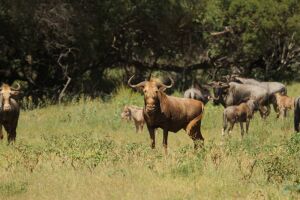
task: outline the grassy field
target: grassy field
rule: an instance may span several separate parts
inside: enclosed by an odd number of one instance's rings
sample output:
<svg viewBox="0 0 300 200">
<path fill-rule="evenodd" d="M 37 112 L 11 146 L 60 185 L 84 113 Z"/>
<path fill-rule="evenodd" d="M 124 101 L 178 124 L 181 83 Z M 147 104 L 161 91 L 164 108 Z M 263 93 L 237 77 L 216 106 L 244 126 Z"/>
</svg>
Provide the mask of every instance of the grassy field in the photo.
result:
<svg viewBox="0 0 300 200">
<path fill-rule="evenodd" d="M 239 126 L 236 126 L 230 138 L 221 138 L 222 114 L 223 107 L 214 107 L 210 103 L 206 106 L 202 129 L 205 140 L 205 148 L 194 153 L 192 140 L 182 131 L 169 135 L 169 154 L 165 157 L 162 146 L 162 130 L 157 133 L 157 148 L 153 151 L 149 146 L 149 137 L 146 129 L 141 135 L 135 133 L 133 124 L 121 121 L 120 116 L 122 108 L 125 104 L 143 105 L 142 95 L 134 93 L 129 89 L 121 88 L 113 96 L 109 102 L 104 102 L 86 99 L 63 106 L 54 106 L 28 111 L 22 111 L 17 132 L 17 142 L 9 147 L 5 141 L 0 142 L 0 199 L 52 199 L 131 199 L 278 199 L 300 199 L 300 134 L 295 134 L 293 130 L 292 112 L 286 120 L 276 120 L 273 110 L 269 119 L 262 121 L 257 113 L 251 123 L 249 134 L 241 141 Z M 300 94 L 300 84 L 294 84 L 288 88 L 290 96 L 296 96 Z"/>
</svg>

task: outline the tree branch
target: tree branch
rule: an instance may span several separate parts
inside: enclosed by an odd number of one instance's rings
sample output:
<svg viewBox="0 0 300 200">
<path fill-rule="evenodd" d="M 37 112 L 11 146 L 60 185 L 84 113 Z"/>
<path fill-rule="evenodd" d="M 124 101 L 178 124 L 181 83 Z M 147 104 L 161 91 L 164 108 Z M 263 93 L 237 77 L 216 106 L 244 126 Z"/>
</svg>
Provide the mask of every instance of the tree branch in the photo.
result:
<svg viewBox="0 0 300 200">
<path fill-rule="evenodd" d="M 67 77 L 67 81 L 65 85 L 64 86 L 64 87 L 60 93 L 59 96 L 58 100 L 59 104 L 61 104 L 61 100 L 65 94 L 65 90 L 66 90 L 71 81 L 71 79 L 68 75 Z"/>
<path fill-rule="evenodd" d="M 215 36 L 219 36 L 223 35 L 227 33 L 233 33 L 233 29 L 229 26 L 225 26 L 223 31 L 218 32 L 214 32 L 210 33 L 210 35 Z"/>
</svg>

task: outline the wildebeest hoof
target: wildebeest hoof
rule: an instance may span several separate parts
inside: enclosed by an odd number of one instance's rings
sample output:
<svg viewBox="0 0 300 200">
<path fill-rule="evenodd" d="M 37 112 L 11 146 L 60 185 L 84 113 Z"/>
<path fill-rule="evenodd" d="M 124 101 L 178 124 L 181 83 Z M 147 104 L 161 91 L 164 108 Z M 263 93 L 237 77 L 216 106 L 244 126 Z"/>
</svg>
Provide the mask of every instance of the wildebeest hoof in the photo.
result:
<svg viewBox="0 0 300 200">
<path fill-rule="evenodd" d="M 225 136 L 225 132 L 223 128 L 222 131 L 222 136 Z"/>
</svg>

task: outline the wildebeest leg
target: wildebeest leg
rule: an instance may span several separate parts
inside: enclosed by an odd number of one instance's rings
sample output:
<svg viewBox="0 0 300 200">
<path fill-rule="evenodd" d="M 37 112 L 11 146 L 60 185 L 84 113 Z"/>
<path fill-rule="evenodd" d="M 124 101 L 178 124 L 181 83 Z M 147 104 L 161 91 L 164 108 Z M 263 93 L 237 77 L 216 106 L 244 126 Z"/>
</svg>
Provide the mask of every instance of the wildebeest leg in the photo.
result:
<svg viewBox="0 0 300 200">
<path fill-rule="evenodd" d="M 230 126 L 227 132 L 228 135 L 230 135 L 234 127 L 235 122 L 234 124 L 234 122 L 230 122 Z"/>
<path fill-rule="evenodd" d="M 246 134 L 248 134 L 249 127 L 250 121 L 250 120 L 249 118 L 246 122 Z"/>
<path fill-rule="evenodd" d="M 225 128 L 223 125 L 222 132 L 222 136 L 225 136 L 225 131 L 226 133 L 227 125 Z"/>
<path fill-rule="evenodd" d="M 284 108 L 284 118 L 288 117 L 287 116 L 287 108 Z"/>
<path fill-rule="evenodd" d="M 278 109 L 274 112 L 276 112 L 276 117 L 279 118 L 280 116 L 280 109 L 279 111 L 278 106 L 276 109 Z M 274 109 L 275 110 L 275 107 Z"/>
<path fill-rule="evenodd" d="M 204 139 L 201 132 L 201 121 L 199 125 L 196 129 L 196 135 L 194 143 L 194 149 L 197 150 L 198 148 L 203 146 L 204 140 Z"/>
<path fill-rule="evenodd" d="M 165 130 L 164 128 L 163 133 L 163 145 L 165 152 L 166 156 L 167 154 L 167 150 L 168 136 L 168 130 Z"/>
<path fill-rule="evenodd" d="M 283 107 L 279 108 L 280 116 L 280 117 L 282 120 L 285 116 L 285 109 L 286 108 Z"/>
<path fill-rule="evenodd" d="M 151 148 L 154 149 L 155 147 L 155 129 L 150 127 L 148 127 L 148 129 L 151 141 Z"/>
<path fill-rule="evenodd" d="M 279 111 L 277 103 L 273 102 L 275 103 L 272 103 L 273 107 L 275 112 L 278 113 Z"/>
<path fill-rule="evenodd" d="M 142 122 L 140 125 L 140 132 L 142 133 L 143 132 L 143 128 L 144 124 Z"/>
<path fill-rule="evenodd" d="M 264 114 L 263 107 L 260 106 L 259 109 L 259 111 L 261 118 L 264 118 Z"/>
<path fill-rule="evenodd" d="M 299 132 L 299 128 L 300 116 L 300 110 L 296 108 L 295 107 L 294 114 L 294 130 L 297 132 Z"/>
<path fill-rule="evenodd" d="M 136 133 L 140 132 L 139 131 L 139 126 L 138 122 L 134 121 L 136 130 Z"/>
<path fill-rule="evenodd" d="M 241 133 L 242 139 L 244 135 L 244 131 L 243 122 L 240 122 Z"/>
<path fill-rule="evenodd" d="M 193 140 L 194 144 L 194 149 L 196 150 L 203 146 L 204 139 L 201 133 L 201 121 L 190 130 L 188 131 L 187 129 L 187 132 L 191 139 Z"/>
<path fill-rule="evenodd" d="M 265 110 L 264 106 L 260 106 L 259 109 L 259 111 L 261 118 L 266 119 L 266 118 L 270 113 L 270 106 L 269 105 L 267 106 L 266 107 L 267 110 Z"/>
<path fill-rule="evenodd" d="M 15 142 L 16 136 L 16 130 L 18 122 L 18 115 L 17 118 L 9 124 L 4 125 L 5 130 L 7 131 L 8 137 L 8 143 L 10 144 L 11 142 Z"/>
<path fill-rule="evenodd" d="M 16 135 L 16 131 L 13 129 L 12 125 L 6 124 L 4 124 L 4 127 L 7 133 L 8 137 L 8 142 L 9 144 L 15 140 Z"/>
<path fill-rule="evenodd" d="M 0 140 L 2 140 L 4 136 L 3 135 L 2 128 L 2 124 L 0 122 Z"/>
<path fill-rule="evenodd" d="M 225 132 L 228 126 L 228 122 L 225 114 L 223 114 L 223 123 L 222 136 L 225 136 Z"/>
<path fill-rule="evenodd" d="M 265 117 L 269 116 L 270 112 L 271 112 L 271 108 L 270 105 L 267 105 L 266 107 L 267 109 L 265 115 Z"/>
<path fill-rule="evenodd" d="M 191 138 L 194 142 L 194 149 L 197 150 L 200 145 L 201 147 L 204 140 L 204 139 L 201 133 L 201 119 L 200 116 L 197 120 L 197 118 L 190 122 L 187 126 L 186 131 L 187 133 Z"/>
</svg>

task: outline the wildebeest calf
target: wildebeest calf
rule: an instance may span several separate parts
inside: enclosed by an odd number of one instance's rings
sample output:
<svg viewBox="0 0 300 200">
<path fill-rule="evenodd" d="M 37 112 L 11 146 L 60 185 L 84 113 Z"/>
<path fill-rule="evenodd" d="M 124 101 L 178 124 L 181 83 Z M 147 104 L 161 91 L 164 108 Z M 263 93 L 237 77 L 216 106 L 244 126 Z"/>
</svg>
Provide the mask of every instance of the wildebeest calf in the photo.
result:
<svg viewBox="0 0 300 200">
<path fill-rule="evenodd" d="M 141 132 L 143 131 L 143 127 L 145 122 L 143 115 L 143 109 L 142 107 L 138 107 L 133 105 L 128 105 L 130 106 L 125 106 L 122 113 L 121 114 L 121 118 L 130 121 L 130 120 L 134 121 L 134 123 L 136 128 L 136 132 Z"/>
<path fill-rule="evenodd" d="M 250 122 L 250 119 L 252 119 L 254 112 L 254 111 L 258 109 L 258 107 L 257 103 L 253 100 L 249 100 L 245 103 L 241 103 L 240 105 L 236 106 L 230 106 L 225 109 L 223 113 L 223 125 L 222 134 L 224 137 L 226 129 L 228 131 L 226 132 L 231 132 L 233 128 L 235 123 L 238 122 L 240 123 L 242 138 L 244 134 L 243 122 L 244 123 L 245 121 L 246 125 L 246 133 L 248 133 L 249 126 Z M 229 129 L 227 129 L 228 127 L 228 123 L 229 121 L 230 125 Z"/>
<path fill-rule="evenodd" d="M 295 98 L 294 105 L 294 128 L 296 132 L 299 132 L 300 115 L 300 97 L 296 97 L 298 98 Z"/>
<path fill-rule="evenodd" d="M 281 114 L 281 117 L 286 117 L 287 113 L 287 110 L 290 109 L 290 110 L 294 109 L 294 105 L 295 99 L 294 97 L 289 97 L 280 93 L 275 93 L 276 103 L 278 108 L 277 117 L 278 118 L 279 118 Z"/>
</svg>

